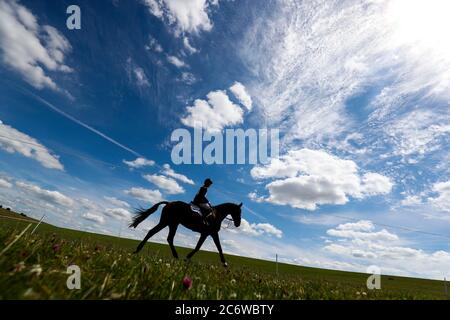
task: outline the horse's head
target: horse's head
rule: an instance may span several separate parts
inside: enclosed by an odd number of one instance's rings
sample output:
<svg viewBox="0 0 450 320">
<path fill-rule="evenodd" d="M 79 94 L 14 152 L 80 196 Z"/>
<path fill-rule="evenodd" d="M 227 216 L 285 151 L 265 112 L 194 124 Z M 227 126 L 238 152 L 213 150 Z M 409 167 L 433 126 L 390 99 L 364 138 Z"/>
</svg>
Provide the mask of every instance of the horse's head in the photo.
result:
<svg viewBox="0 0 450 320">
<path fill-rule="evenodd" d="M 234 204 L 233 208 L 230 213 L 232 217 L 235 227 L 239 227 L 241 223 L 241 208 L 243 204 L 242 205 L 242 201 L 239 205 Z"/>
</svg>

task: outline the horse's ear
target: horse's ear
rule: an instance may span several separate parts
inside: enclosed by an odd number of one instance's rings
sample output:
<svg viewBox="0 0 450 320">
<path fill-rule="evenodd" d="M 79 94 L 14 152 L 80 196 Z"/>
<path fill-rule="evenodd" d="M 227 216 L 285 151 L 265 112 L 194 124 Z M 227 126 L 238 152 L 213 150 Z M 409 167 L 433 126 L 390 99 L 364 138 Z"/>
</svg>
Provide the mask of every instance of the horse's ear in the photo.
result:
<svg viewBox="0 0 450 320">
<path fill-rule="evenodd" d="M 240 209 L 241 208 L 243 204 L 242 201 L 239 205 Z"/>
</svg>

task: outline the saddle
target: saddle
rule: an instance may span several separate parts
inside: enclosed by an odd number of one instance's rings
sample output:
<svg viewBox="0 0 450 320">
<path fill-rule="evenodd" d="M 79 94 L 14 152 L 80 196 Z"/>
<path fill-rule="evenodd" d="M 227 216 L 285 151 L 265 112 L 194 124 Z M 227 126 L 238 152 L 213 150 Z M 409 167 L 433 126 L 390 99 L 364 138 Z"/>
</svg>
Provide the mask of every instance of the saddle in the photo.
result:
<svg viewBox="0 0 450 320">
<path fill-rule="evenodd" d="M 200 215 L 201 217 L 202 215 L 201 208 L 195 204 L 191 202 L 190 205 L 190 207 L 191 211 L 192 211 Z"/>
<path fill-rule="evenodd" d="M 204 219 L 209 219 L 209 220 L 214 218 L 216 213 L 215 214 L 215 210 L 212 206 L 211 210 L 212 209 L 210 213 L 206 216 L 204 216 L 201 208 L 197 205 L 191 202 L 190 205 L 190 207 L 191 211 L 197 214 L 205 221 L 206 221 L 206 224 L 208 224 L 207 220 Z"/>
</svg>

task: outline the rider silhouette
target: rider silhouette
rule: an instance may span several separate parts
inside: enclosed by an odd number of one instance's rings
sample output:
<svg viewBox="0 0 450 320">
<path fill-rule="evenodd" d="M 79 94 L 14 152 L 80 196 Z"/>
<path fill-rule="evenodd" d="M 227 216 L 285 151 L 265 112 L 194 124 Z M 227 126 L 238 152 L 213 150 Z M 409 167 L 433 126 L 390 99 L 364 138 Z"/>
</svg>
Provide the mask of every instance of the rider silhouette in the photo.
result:
<svg viewBox="0 0 450 320">
<path fill-rule="evenodd" d="M 208 189 L 212 184 L 213 183 L 211 179 L 207 178 L 204 182 L 203 186 L 199 189 L 198 193 L 195 196 L 193 201 L 192 202 L 196 205 L 200 207 L 203 218 L 206 224 L 208 225 L 208 218 L 210 215 L 212 211 L 212 207 L 206 196 Z"/>
</svg>

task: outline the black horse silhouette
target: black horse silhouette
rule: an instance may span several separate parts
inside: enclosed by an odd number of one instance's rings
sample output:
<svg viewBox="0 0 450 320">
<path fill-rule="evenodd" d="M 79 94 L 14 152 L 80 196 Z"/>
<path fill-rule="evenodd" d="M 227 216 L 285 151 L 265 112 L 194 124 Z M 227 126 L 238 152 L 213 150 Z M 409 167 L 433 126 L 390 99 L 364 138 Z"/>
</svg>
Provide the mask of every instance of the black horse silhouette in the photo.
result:
<svg viewBox="0 0 450 320">
<path fill-rule="evenodd" d="M 191 205 L 181 201 L 167 202 L 169 201 L 162 201 L 147 209 L 140 209 L 136 211 L 136 215 L 129 227 L 137 227 L 143 221 L 158 209 L 161 204 L 165 204 L 161 214 L 160 220 L 158 224 L 150 230 L 143 240 L 138 246 L 135 253 L 140 251 L 151 237 L 169 225 L 169 232 L 167 240 L 170 246 L 174 258 L 179 259 L 173 243 L 174 239 L 179 223 L 193 231 L 201 234 L 195 249 L 186 256 L 189 260 L 201 247 L 208 236 L 211 236 L 218 250 L 222 264 L 227 267 L 223 254 L 218 232 L 219 233 L 222 221 L 230 214 L 235 226 L 239 228 L 241 221 L 241 210 L 242 204 L 224 203 L 213 207 L 214 214 L 208 221 L 208 225 L 205 224 L 201 215 L 191 210 Z"/>
</svg>

